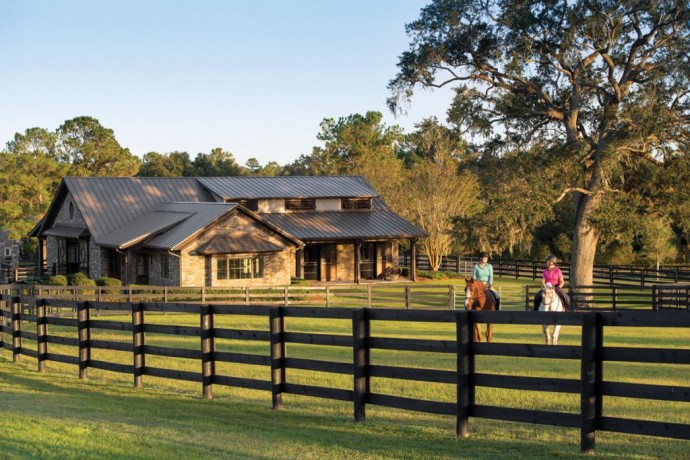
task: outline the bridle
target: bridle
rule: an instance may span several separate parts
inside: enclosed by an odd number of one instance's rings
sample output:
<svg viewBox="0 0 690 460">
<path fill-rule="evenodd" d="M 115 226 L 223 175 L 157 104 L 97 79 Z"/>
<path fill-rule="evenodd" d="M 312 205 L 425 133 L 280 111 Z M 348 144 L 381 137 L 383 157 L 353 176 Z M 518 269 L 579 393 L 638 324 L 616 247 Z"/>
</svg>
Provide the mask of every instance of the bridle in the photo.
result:
<svg viewBox="0 0 690 460">
<path fill-rule="evenodd" d="M 484 298 L 486 297 L 486 293 L 485 289 L 481 294 L 478 294 L 479 289 L 474 285 L 477 283 L 472 283 L 472 287 L 471 288 L 469 284 L 466 288 L 468 292 L 469 290 L 470 295 L 466 297 L 466 308 L 468 308 L 467 306 L 472 303 L 479 299 Z"/>
</svg>

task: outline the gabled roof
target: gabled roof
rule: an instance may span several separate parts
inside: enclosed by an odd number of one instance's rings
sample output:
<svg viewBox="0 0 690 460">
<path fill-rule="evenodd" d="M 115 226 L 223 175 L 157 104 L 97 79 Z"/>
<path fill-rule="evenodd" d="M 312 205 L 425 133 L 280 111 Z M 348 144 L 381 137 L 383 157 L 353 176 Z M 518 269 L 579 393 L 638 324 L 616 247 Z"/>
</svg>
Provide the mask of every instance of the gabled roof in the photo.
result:
<svg viewBox="0 0 690 460">
<path fill-rule="evenodd" d="M 63 183 L 72 194 L 75 202 L 84 219 L 93 239 L 100 245 L 103 238 L 143 215 L 155 209 L 163 202 L 183 201 L 188 202 L 207 202 L 213 200 L 195 178 L 148 178 L 128 177 L 124 178 L 104 177 L 65 177 Z"/>
<path fill-rule="evenodd" d="M 284 230 L 276 227 L 240 205 L 233 203 L 163 203 L 156 210 L 171 213 L 187 213 L 191 214 L 187 219 L 163 233 L 146 242 L 144 246 L 150 248 L 166 250 L 176 250 L 183 246 L 194 236 L 201 232 L 213 223 L 230 212 L 240 212 L 269 228 L 298 247 L 303 243 Z"/>
<path fill-rule="evenodd" d="M 378 196 L 377 192 L 360 176 L 287 176 L 267 177 L 245 176 L 235 176 L 231 177 L 208 177 L 198 178 L 199 182 L 209 191 L 226 200 L 286 198 L 325 198 L 358 197 L 369 198 Z"/>
</svg>

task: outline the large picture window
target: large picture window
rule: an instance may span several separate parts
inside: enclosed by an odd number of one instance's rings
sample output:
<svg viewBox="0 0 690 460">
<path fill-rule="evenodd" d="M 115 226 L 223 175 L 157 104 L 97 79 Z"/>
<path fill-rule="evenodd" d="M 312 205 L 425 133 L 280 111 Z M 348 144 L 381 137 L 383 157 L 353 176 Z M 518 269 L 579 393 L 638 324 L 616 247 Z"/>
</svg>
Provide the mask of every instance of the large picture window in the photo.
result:
<svg viewBox="0 0 690 460">
<path fill-rule="evenodd" d="M 250 279 L 263 277 L 263 257 L 258 256 L 241 258 L 233 257 L 219 257 L 217 260 L 217 279 L 221 280 L 226 279 Z"/>
</svg>

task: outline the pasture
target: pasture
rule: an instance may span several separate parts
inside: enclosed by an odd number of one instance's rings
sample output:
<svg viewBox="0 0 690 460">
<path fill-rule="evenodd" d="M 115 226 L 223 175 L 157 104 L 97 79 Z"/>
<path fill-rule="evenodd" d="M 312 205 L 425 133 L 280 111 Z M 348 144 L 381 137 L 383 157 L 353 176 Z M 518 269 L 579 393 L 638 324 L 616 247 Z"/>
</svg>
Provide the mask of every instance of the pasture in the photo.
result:
<svg viewBox="0 0 690 460">
<path fill-rule="evenodd" d="M 78 366 L 48 361 L 46 374 L 36 373 L 36 360 L 25 356 L 15 365 L 6 349 L 0 355 L 0 457 L 84 458 L 89 457 L 123 458 L 182 457 L 267 458 L 579 458 L 579 430 L 470 418 L 470 438 L 456 439 L 454 418 L 367 405 L 367 421 L 353 423 L 352 403 L 284 394 L 282 411 L 271 411 L 271 392 L 213 385 L 213 400 L 202 400 L 200 384 L 144 375 L 142 389 L 132 389 L 132 376 L 89 368 L 89 380 L 77 380 Z M 603 458 L 687 458 L 690 442 L 597 431 L 597 456 Z M 476 372 L 536 377 L 542 379 L 580 377 L 579 360 L 476 356 Z M 581 405 L 577 394 L 478 387 L 476 393 L 476 403 L 578 414 Z M 687 367 L 666 364 L 606 363 L 603 371 L 607 381 L 686 387 L 690 378 Z M 603 415 L 690 424 L 690 414 L 685 403 L 607 397 Z M 605 346 L 690 349 L 687 330 L 677 329 L 608 327 Z M 371 392 L 452 403 L 455 398 L 455 385 L 373 377 Z M 452 371 L 456 367 L 455 355 L 387 350 L 371 350 L 371 364 Z M 371 322 L 372 334 L 378 337 L 455 340 L 454 324 L 397 322 Z M 352 363 L 352 348 L 290 343 L 288 357 Z M 294 369 L 287 370 L 289 383 L 352 389 L 352 376 Z M 352 321 L 286 318 L 288 331 L 349 335 Z M 541 344 L 544 340 L 539 326 L 499 325 L 494 330 L 495 343 Z M 235 363 L 216 363 L 217 374 L 265 380 L 270 379 L 270 367 Z M 267 318 L 254 316 L 218 316 L 215 327 L 268 331 Z M 216 341 L 217 351 L 268 355 L 269 343 L 226 339 Z M 199 338 L 146 333 L 146 345 L 198 350 Z M 147 366 L 199 373 L 199 360 L 146 355 Z M 199 327 L 199 315 L 146 313 L 146 323 Z M 93 349 L 91 359 L 132 365 L 132 353 Z M 94 329 L 92 339 L 132 343 L 131 332 Z M 559 343 L 564 346 L 581 344 L 579 327 L 563 326 Z M 74 329 L 50 324 L 50 334 L 75 338 Z M 50 343 L 50 352 L 75 356 L 75 347 Z M 129 321 L 129 315 L 107 319 Z M 36 344 L 26 340 L 23 345 L 30 349 Z"/>
</svg>

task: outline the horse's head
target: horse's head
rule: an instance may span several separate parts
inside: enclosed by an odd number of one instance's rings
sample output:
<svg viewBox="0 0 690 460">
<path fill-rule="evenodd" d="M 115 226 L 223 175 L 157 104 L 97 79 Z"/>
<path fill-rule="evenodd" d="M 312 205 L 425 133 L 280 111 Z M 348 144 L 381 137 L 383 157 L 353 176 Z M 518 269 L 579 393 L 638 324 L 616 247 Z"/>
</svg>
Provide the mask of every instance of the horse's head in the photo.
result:
<svg viewBox="0 0 690 460">
<path fill-rule="evenodd" d="M 465 278 L 466 283 L 465 292 L 465 305 L 466 309 L 472 308 L 473 301 L 475 303 L 484 291 L 484 284 L 472 278 Z"/>
</svg>

